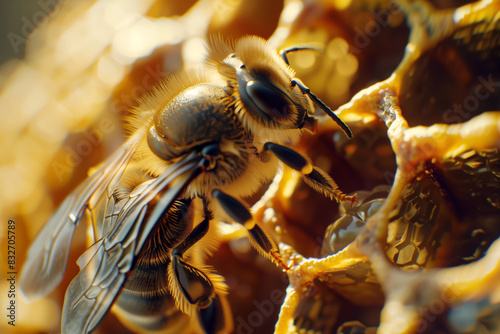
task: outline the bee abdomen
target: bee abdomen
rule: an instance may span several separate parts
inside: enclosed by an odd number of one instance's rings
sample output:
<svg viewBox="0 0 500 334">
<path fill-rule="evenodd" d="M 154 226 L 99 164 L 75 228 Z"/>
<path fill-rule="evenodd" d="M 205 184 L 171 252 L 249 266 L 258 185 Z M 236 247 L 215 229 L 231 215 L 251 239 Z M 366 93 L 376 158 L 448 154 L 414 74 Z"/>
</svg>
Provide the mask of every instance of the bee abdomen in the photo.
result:
<svg viewBox="0 0 500 334">
<path fill-rule="evenodd" d="M 154 315 L 163 314 L 175 306 L 173 299 L 168 289 L 168 268 L 171 262 L 170 257 L 171 250 L 176 246 L 184 239 L 191 228 L 192 222 L 191 215 L 189 211 L 191 200 L 178 200 L 172 206 L 164 217 L 158 222 L 156 227 L 149 237 L 141 253 L 138 258 L 134 268 L 125 285 L 118 302 L 119 307 L 127 312 L 138 315 Z"/>
<path fill-rule="evenodd" d="M 137 315 L 142 315 L 147 316 L 163 314 L 170 309 L 175 307 L 174 301 L 168 290 L 168 280 L 167 271 L 168 263 L 154 267 L 145 268 L 139 266 L 135 268 L 128 280 L 121 294 L 117 303 L 119 307 L 128 312 Z"/>
</svg>

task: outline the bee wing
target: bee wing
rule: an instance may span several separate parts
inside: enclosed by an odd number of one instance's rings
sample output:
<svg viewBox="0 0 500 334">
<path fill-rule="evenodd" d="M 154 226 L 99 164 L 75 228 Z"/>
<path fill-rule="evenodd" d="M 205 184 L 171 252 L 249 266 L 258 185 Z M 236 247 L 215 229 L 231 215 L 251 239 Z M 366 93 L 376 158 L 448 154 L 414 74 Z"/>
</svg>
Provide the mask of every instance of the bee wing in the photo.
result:
<svg viewBox="0 0 500 334">
<path fill-rule="evenodd" d="M 159 219 L 170 207 L 189 183 L 199 172 L 198 164 L 200 160 L 198 156 L 193 154 L 184 161 L 175 163 L 167 171 L 152 181 L 147 181 L 139 193 L 134 190 L 123 206 L 118 204 L 117 221 L 107 233 L 84 253 L 78 261 L 81 271 L 73 280 L 66 291 L 63 314 L 62 333 L 86 333 L 94 330 L 107 312 L 122 288 L 128 273 L 133 268 L 134 260 L 144 244 L 149 234 Z M 146 215 L 150 201 L 158 195 L 168 185 L 172 186 L 162 194 L 151 213 Z"/>
<path fill-rule="evenodd" d="M 60 282 L 64 274 L 73 234 L 85 210 L 91 203 L 93 197 L 98 198 L 106 191 L 111 191 L 119 180 L 138 145 L 142 134 L 138 133 L 124 143 L 100 168 L 81 184 L 65 199 L 40 232 L 31 247 L 21 273 L 20 282 L 20 288 L 25 297 L 32 300 L 45 296 L 53 290 Z"/>
</svg>

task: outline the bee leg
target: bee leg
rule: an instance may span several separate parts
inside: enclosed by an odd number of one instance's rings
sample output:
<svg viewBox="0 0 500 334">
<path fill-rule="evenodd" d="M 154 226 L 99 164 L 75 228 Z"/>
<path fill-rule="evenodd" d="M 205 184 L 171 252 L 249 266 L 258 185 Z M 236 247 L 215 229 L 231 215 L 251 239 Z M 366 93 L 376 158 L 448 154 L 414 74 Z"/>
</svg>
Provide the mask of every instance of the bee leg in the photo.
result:
<svg viewBox="0 0 500 334">
<path fill-rule="evenodd" d="M 172 260 L 172 268 L 174 276 L 177 280 L 178 285 L 186 300 L 191 304 L 196 305 L 200 308 L 204 308 L 209 307 L 214 296 L 215 296 L 213 284 L 204 272 L 187 263 L 183 258 L 183 254 L 192 246 L 202 238 L 207 233 L 209 226 L 209 222 L 213 215 L 206 209 L 205 218 L 201 223 L 196 226 L 183 242 L 173 249 L 171 254 Z"/>
<path fill-rule="evenodd" d="M 344 132 L 348 138 L 352 138 L 352 132 L 348 126 L 323 102 L 311 92 L 309 88 L 298 78 L 291 79 L 291 87 L 298 86 L 302 93 L 306 95 L 319 107 L 334 121 L 339 125 Z"/>
<path fill-rule="evenodd" d="M 221 301 L 218 295 L 215 295 L 214 299 L 209 307 L 199 310 L 198 315 L 203 328 L 207 334 L 215 333 L 219 333 L 226 325 L 224 318 L 224 306 Z"/>
<path fill-rule="evenodd" d="M 255 224 L 252 215 L 247 207 L 235 198 L 225 193 L 218 189 L 214 189 L 212 192 L 212 196 L 217 200 L 229 216 L 235 221 L 243 225 L 248 231 L 251 237 L 250 240 L 255 249 L 260 253 L 275 262 L 286 270 L 291 269 L 282 260 L 276 245 L 264 230 L 259 225 Z"/>
<path fill-rule="evenodd" d="M 349 201 L 353 204 L 356 203 L 356 195 L 352 196 L 348 196 L 338 189 L 337 185 L 327 173 L 311 164 L 308 159 L 303 156 L 299 153 L 292 149 L 275 143 L 268 142 L 264 146 L 264 150 L 269 150 L 279 159 L 285 164 L 291 168 L 302 173 L 305 181 L 310 187 L 319 192 L 332 199 L 336 199 L 338 201 Z"/>
<path fill-rule="evenodd" d="M 183 258 L 184 253 L 207 233 L 209 226 L 209 221 L 213 219 L 213 215 L 208 208 L 208 201 L 203 197 L 205 219 L 201 223 L 196 226 L 183 242 L 172 251 L 172 265 L 173 279 L 177 281 L 175 285 L 180 289 L 171 289 L 171 291 L 181 291 L 185 301 L 192 305 L 196 305 L 197 314 L 205 333 L 209 334 L 218 332 L 226 326 L 225 319 L 224 305 L 215 291 L 214 286 L 208 275 L 201 270 L 187 263 Z M 174 296 L 181 305 L 181 308 L 186 314 L 189 307 L 183 306 L 183 301 L 178 300 L 181 296 Z"/>
</svg>

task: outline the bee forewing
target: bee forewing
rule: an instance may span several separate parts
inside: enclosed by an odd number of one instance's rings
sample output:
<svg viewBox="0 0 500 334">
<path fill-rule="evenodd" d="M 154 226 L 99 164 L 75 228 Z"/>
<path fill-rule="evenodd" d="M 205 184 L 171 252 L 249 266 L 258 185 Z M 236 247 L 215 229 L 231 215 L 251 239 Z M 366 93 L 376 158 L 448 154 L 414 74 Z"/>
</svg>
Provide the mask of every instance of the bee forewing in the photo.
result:
<svg viewBox="0 0 500 334">
<path fill-rule="evenodd" d="M 90 257 L 90 261 L 85 265 L 77 276 L 73 279 L 66 292 L 62 320 L 62 333 L 87 333 L 92 331 L 99 323 L 120 290 L 125 278 L 125 273 L 121 273 L 117 265 L 117 261 L 122 257 L 124 252 L 131 252 L 126 249 L 122 249 L 118 246 L 106 251 L 103 241 L 97 248 L 91 250 L 98 250 L 93 254 L 86 254 L 86 257 Z"/>
<path fill-rule="evenodd" d="M 81 271 L 70 284 L 66 292 L 63 313 L 62 333 L 86 333 L 92 331 L 100 322 L 118 295 L 126 279 L 126 275 L 133 267 L 135 257 L 140 251 L 145 241 L 159 219 L 179 196 L 198 171 L 199 156 L 193 154 L 185 160 L 175 163 L 164 173 L 154 180 L 146 181 L 140 192 L 134 191 L 129 198 L 123 200 L 126 204 L 116 203 L 118 211 L 105 209 L 104 212 L 113 211 L 117 221 L 108 232 L 103 230 L 104 236 L 93 245 L 82 255 L 78 261 Z M 150 201 L 168 186 L 171 186 L 161 196 L 151 214 L 146 215 Z M 113 201 L 109 205 L 115 205 Z"/>
<path fill-rule="evenodd" d="M 30 248 L 20 276 L 20 287 L 21 291 L 27 299 L 33 300 L 44 296 L 51 292 L 61 281 L 65 270 L 71 242 L 75 228 L 78 224 L 85 210 L 94 196 L 98 198 L 121 177 L 139 142 L 137 136 L 133 136 L 126 142 L 93 174 L 79 186 L 67 197 L 45 225 Z"/>
<path fill-rule="evenodd" d="M 122 208 L 125 204 L 126 201 L 119 201 L 117 204 L 115 196 L 108 197 L 107 194 L 103 194 L 102 197 L 97 206 L 90 210 L 90 216 L 92 224 L 93 230 L 93 241 L 99 240 L 104 237 L 104 233 L 111 230 L 112 226 L 116 224 L 117 217 Z"/>
<path fill-rule="evenodd" d="M 130 224 L 145 206 L 161 191 L 165 189 L 168 185 L 172 185 L 158 200 L 153 211 L 141 228 L 138 237 L 139 238 L 135 252 L 137 256 L 151 230 L 160 218 L 170 207 L 173 202 L 178 198 L 180 194 L 194 177 L 200 172 L 198 164 L 202 158 L 198 155 L 194 153 L 185 159 L 177 162 L 170 166 L 168 170 L 152 181 L 146 181 L 147 186 L 141 188 L 141 192 L 134 191 L 131 193 L 132 197 L 127 202 L 119 213 L 117 222 L 114 229 L 110 233 L 109 239 L 119 239 L 126 229 L 124 228 Z M 176 178 L 176 182 L 172 183 Z M 136 190 L 141 187 L 140 185 Z"/>
</svg>

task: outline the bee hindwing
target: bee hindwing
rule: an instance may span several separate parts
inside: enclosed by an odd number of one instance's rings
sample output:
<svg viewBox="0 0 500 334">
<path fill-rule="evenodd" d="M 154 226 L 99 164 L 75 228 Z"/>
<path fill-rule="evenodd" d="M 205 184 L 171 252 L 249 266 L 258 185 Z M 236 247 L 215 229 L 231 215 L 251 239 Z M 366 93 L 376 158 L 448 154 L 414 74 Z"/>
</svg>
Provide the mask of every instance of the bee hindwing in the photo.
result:
<svg viewBox="0 0 500 334">
<path fill-rule="evenodd" d="M 113 154 L 100 168 L 79 186 L 66 198 L 41 231 L 30 248 L 27 258 L 22 270 L 20 284 L 21 291 L 27 299 L 33 300 L 44 296 L 51 292 L 60 282 L 64 274 L 71 242 L 75 229 L 93 197 L 99 197 L 115 183 L 121 177 L 139 142 L 138 133 L 125 142 L 118 151 Z"/>
</svg>

